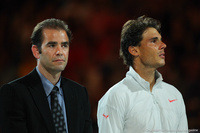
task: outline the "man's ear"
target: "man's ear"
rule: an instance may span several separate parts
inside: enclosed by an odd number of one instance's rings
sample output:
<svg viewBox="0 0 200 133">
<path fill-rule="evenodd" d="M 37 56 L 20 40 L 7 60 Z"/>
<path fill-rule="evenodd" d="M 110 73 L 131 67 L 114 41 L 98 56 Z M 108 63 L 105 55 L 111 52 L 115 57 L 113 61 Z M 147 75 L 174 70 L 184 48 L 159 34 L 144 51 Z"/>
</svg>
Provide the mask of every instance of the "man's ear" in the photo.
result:
<svg viewBox="0 0 200 133">
<path fill-rule="evenodd" d="M 129 53 L 135 57 L 139 56 L 139 50 L 137 46 L 129 46 L 128 49 Z"/>
<path fill-rule="evenodd" d="M 39 59 L 40 57 L 40 55 L 38 47 L 36 45 L 32 45 L 31 49 L 33 54 L 36 59 Z"/>
</svg>

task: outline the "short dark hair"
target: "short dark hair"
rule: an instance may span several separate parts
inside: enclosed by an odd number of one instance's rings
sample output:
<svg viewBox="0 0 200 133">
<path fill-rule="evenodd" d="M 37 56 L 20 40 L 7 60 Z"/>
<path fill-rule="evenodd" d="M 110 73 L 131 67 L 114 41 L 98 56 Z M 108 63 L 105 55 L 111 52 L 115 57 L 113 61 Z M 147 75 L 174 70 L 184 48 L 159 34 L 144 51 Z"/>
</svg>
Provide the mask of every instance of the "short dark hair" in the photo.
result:
<svg viewBox="0 0 200 133">
<path fill-rule="evenodd" d="M 160 34 L 161 25 L 160 21 L 157 20 L 149 17 L 147 17 L 144 15 L 140 17 L 139 17 L 135 20 L 129 20 L 123 25 L 121 33 L 120 48 L 120 56 L 123 60 L 125 65 L 129 66 L 133 66 L 133 59 L 134 59 L 133 55 L 130 54 L 128 50 L 129 46 L 140 46 L 140 42 L 141 42 L 143 38 L 142 35 L 145 30 L 150 27 L 151 27 L 155 28 Z"/>
<path fill-rule="evenodd" d="M 70 42 L 72 38 L 72 34 L 69 28 L 68 29 L 68 25 L 63 21 L 59 19 L 51 18 L 52 19 L 47 19 L 39 23 L 35 26 L 31 36 L 31 41 L 32 45 L 36 45 L 37 46 L 40 53 L 41 53 L 41 45 L 43 41 L 44 37 L 43 36 L 43 30 L 46 29 L 50 29 L 65 30 L 66 34 L 68 35 L 69 41 Z"/>
</svg>

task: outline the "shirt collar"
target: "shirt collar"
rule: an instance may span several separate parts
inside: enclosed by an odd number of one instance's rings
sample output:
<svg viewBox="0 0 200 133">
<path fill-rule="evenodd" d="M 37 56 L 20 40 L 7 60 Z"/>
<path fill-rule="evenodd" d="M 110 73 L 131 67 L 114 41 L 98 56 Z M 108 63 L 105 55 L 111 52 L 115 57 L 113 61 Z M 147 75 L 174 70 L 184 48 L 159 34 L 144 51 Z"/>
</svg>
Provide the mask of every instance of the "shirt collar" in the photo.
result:
<svg viewBox="0 0 200 133">
<path fill-rule="evenodd" d="M 140 85 L 141 86 L 145 89 L 149 89 L 150 87 L 150 86 L 149 82 L 148 82 L 141 77 L 133 68 L 133 66 L 132 68 L 130 65 L 129 70 L 126 74 L 126 77 L 130 76 L 131 77 L 135 79 L 135 81 L 139 83 Z M 156 82 L 155 85 L 162 81 L 163 79 L 161 74 L 156 70 L 155 73 Z"/>
<path fill-rule="evenodd" d="M 41 74 L 38 68 L 39 67 L 36 67 L 36 71 L 37 71 L 41 79 L 44 90 L 45 90 L 46 96 L 49 96 L 54 86 L 46 77 Z M 60 87 L 61 83 L 61 77 L 55 86 L 57 86 L 59 88 L 59 92 L 62 96 L 63 94 L 63 93 L 61 89 L 61 85 Z"/>
<path fill-rule="evenodd" d="M 164 80 L 163 79 L 163 78 L 161 73 L 159 73 L 156 69 L 155 73 L 156 83 L 158 83 Z"/>
</svg>

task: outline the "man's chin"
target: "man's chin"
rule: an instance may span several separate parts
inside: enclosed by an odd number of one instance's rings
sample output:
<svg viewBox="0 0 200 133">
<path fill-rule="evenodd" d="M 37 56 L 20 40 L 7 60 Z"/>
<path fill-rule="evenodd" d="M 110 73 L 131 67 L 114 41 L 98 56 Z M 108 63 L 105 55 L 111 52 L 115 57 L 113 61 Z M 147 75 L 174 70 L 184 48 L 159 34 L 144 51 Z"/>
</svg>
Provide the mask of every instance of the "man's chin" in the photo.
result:
<svg viewBox="0 0 200 133">
<path fill-rule="evenodd" d="M 162 63 L 161 62 L 159 67 L 163 67 L 165 64 L 165 62 Z"/>
<path fill-rule="evenodd" d="M 156 68 L 159 68 L 164 66 L 165 64 L 165 62 L 160 62 L 159 65 L 158 63 Z"/>
<path fill-rule="evenodd" d="M 65 70 L 65 66 L 58 66 L 54 68 L 55 71 L 60 72 L 64 71 Z"/>
</svg>

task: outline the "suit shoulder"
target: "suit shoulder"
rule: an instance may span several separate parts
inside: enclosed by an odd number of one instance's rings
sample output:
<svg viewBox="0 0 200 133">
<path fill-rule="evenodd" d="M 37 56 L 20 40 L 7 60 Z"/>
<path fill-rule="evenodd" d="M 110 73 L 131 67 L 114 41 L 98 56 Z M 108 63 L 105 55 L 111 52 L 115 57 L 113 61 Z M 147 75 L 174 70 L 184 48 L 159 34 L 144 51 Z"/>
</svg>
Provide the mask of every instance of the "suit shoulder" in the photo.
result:
<svg viewBox="0 0 200 133">
<path fill-rule="evenodd" d="M 77 95 L 78 95 L 79 98 L 83 96 L 86 97 L 84 96 L 88 97 L 88 93 L 86 88 L 82 85 L 70 79 L 64 78 L 62 78 L 61 83 L 64 90 L 64 91 L 68 90 L 67 91 L 71 90 L 69 91 Z"/>
<path fill-rule="evenodd" d="M 26 76 L 22 77 L 21 77 L 11 81 L 7 83 L 2 85 L 1 88 L 7 86 L 14 86 L 19 85 L 21 85 L 19 84 L 24 85 L 25 82 L 26 84 Z"/>
<path fill-rule="evenodd" d="M 65 84 L 66 83 L 71 86 L 77 88 L 86 88 L 84 86 L 70 79 L 63 77 L 62 78 L 62 83 Z"/>
<path fill-rule="evenodd" d="M 33 70 L 32 72 L 24 76 L 11 81 L 1 86 L 1 88 L 7 87 L 14 88 L 22 88 L 26 87 L 30 85 L 30 81 L 31 82 L 34 80 L 33 75 L 36 76 L 34 75 L 35 73 Z M 40 76 L 36 77 L 34 78 L 38 80 L 39 80 L 38 77 Z"/>
<path fill-rule="evenodd" d="M 9 82 L 10 83 L 7 83 L 1 86 L 0 90 L 0 94 L 1 96 L 5 95 L 6 96 L 10 95 L 12 97 L 17 93 L 24 92 L 28 89 L 25 88 L 27 88 L 26 86 L 28 85 L 24 84 L 28 82 L 26 82 L 26 78 L 24 77 L 20 77 L 22 78 L 19 78 Z"/>
</svg>

